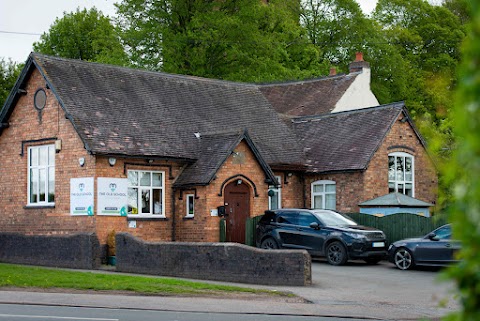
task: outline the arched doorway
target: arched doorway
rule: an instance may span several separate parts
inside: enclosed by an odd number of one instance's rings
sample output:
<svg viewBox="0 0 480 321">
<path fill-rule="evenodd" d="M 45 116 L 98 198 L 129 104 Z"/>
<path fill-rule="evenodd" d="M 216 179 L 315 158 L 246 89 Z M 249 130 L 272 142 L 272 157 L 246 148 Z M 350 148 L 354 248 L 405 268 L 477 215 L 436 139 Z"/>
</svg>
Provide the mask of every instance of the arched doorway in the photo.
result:
<svg viewBox="0 0 480 321">
<path fill-rule="evenodd" d="M 245 229 L 246 221 L 250 216 L 250 187 L 241 180 L 236 180 L 226 185 L 224 192 L 224 199 L 226 214 L 226 240 L 229 242 L 245 243 Z"/>
</svg>

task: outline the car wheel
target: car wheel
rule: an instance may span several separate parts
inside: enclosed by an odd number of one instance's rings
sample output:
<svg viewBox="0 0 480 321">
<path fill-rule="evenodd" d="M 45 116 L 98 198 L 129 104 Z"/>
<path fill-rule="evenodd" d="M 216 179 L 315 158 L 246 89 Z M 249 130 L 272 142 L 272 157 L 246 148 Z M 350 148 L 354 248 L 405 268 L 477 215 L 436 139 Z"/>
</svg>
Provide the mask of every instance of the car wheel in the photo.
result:
<svg viewBox="0 0 480 321">
<path fill-rule="evenodd" d="M 347 253 L 345 248 L 342 243 L 338 241 L 334 241 L 327 246 L 326 251 L 326 257 L 329 264 L 334 265 L 342 265 L 346 263 L 348 258 L 347 257 Z"/>
<path fill-rule="evenodd" d="M 378 263 L 383 259 L 381 258 L 375 257 L 372 257 L 368 258 L 364 259 L 364 260 L 367 264 L 374 265 Z"/>
<path fill-rule="evenodd" d="M 404 248 L 400 248 L 395 251 L 394 256 L 394 263 L 397 268 L 401 270 L 406 270 L 410 269 L 414 267 L 414 261 L 413 257 L 411 253 L 408 249 Z"/>
<path fill-rule="evenodd" d="M 264 249 L 278 249 L 279 247 L 277 243 L 272 237 L 267 237 L 269 238 L 264 239 L 261 243 L 260 247 Z"/>
</svg>

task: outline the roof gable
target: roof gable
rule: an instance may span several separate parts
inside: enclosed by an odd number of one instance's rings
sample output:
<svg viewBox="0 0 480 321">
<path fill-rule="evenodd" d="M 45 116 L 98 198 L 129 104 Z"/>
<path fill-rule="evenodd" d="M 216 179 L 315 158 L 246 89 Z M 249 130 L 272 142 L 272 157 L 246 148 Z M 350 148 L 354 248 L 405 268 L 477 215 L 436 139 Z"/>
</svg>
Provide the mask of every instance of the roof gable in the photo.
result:
<svg viewBox="0 0 480 321">
<path fill-rule="evenodd" d="M 198 134 L 196 150 L 199 156 L 195 162 L 187 166 L 175 182 L 174 187 L 183 187 L 199 185 L 208 185 L 214 179 L 217 172 L 234 151 L 234 150 L 243 140 L 248 145 L 265 174 L 267 183 L 274 184 L 276 179 L 271 169 L 261 155 L 258 150 L 255 144 L 250 137 L 247 130 L 240 132 L 231 132 L 204 134 Z"/>
</svg>

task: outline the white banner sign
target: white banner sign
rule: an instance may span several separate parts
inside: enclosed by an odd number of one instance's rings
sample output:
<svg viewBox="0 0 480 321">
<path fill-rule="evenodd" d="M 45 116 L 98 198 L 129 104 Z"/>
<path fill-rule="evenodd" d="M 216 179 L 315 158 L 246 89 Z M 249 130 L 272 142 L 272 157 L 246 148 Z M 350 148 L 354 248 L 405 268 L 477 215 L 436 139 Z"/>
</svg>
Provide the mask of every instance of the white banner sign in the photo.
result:
<svg viewBox="0 0 480 321">
<path fill-rule="evenodd" d="M 97 181 L 97 205 L 98 203 L 97 212 L 98 215 L 114 215 L 127 216 L 127 204 L 128 200 L 127 198 L 128 180 L 121 178 L 98 178 Z"/>
<path fill-rule="evenodd" d="M 86 215 L 93 216 L 94 212 L 94 177 L 87 177 L 83 178 L 70 178 L 70 215 Z"/>
</svg>

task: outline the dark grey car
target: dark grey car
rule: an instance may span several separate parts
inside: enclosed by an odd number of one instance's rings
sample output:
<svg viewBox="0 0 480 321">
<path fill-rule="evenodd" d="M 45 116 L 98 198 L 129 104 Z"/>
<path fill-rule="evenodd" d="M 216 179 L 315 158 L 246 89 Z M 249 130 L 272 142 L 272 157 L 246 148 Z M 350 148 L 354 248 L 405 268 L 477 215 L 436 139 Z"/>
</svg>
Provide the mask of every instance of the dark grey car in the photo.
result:
<svg viewBox="0 0 480 321">
<path fill-rule="evenodd" d="M 386 236 L 382 231 L 369 227 L 359 225 L 349 218 L 339 213 L 328 210 L 288 209 L 280 209 L 266 212 L 259 222 L 256 229 L 257 247 L 268 249 L 305 249 L 313 256 L 325 256 L 331 265 L 341 265 L 346 263 L 348 259 L 362 259 L 368 263 L 374 264 L 386 257 Z"/>
<path fill-rule="evenodd" d="M 458 262 L 455 257 L 455 252 L 460 249 L 460 242 L 451 239 L 451 225 L 447 224 L 429 233 L 423 237 L 419 238 L 406 239 L 395 242 L 389 246 L 389 258 L 390 262 L 394 263 L 396 267 L 402 270 L 407 270 L 417 266 L 444 266 L 453 263 Z"/>
</svg>

